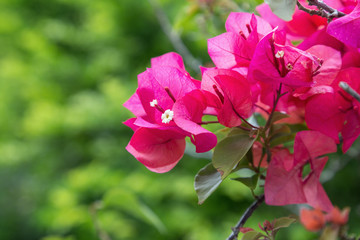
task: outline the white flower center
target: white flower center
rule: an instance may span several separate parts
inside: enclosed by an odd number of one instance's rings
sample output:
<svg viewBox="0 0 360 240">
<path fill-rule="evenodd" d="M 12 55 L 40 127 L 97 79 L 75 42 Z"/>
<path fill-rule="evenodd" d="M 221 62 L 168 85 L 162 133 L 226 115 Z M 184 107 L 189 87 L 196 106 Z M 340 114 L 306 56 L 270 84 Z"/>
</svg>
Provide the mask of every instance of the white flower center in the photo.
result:
<svg viewBox="0 0 360 240">
<path fill-rule="evenodd" d="M 162 121 L 162 123 L 166 123 L 166 124 L 170 122 L 172 120 L 174 116 L 174 112 L 169 109 L 167 109 L 162 115 L 161 117 Z"/>
<path fill-rule="evenodd" d="M 284 51 L 280 50 L 281 51 L 278 51 L 275 55 L 276 58 L 283 58 L 284 56 Z"/>
<path fill-rule="evenodd" d="M 156 107 L 154 106 L 158 105 L 158 102 L 155 98 L 154 100 L 150 102 L 150 106 L 152 107 Z"/>
</svg>

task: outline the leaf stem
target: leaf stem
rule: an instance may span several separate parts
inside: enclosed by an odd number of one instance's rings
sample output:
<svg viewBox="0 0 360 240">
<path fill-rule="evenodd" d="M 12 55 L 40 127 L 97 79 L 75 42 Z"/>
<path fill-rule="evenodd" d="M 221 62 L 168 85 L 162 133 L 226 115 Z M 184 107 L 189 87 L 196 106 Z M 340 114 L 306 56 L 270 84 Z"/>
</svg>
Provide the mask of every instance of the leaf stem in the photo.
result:
<svg viewBox="0 0 360 240">
<path fill-rule="evenodd" d="M 274 99 L 274 104 L 268 119 L 265 126 L 264 131 L 265 131 L 270 127 L 272 118 L 274 113 L 279 100 L 284 94 L 281 94 L 282 84 L 281 82 L 278 91 L 277 89 L 277 94 L 275 100 Z"/>
<path fill-rule="evenodd" d="M 246 222 L 251 216 L 256 209 L 264 202 L 264 196 L 263 194 L 258 197 L 255 200 L 246 210 L 239 220 L 235 227 L 233 229 L 232 227 L 232 232 L 230 235 L 227 239 L 228 240 L 236 240 L 240 231 L 240 229 Z"/>
<path fill-rule="evenodd" d="M 216 123 L 219 123 L 219 121 L 203 121 L 199 123 L 201 124 L 199 125 L 204 125 Z"/>
</svg>

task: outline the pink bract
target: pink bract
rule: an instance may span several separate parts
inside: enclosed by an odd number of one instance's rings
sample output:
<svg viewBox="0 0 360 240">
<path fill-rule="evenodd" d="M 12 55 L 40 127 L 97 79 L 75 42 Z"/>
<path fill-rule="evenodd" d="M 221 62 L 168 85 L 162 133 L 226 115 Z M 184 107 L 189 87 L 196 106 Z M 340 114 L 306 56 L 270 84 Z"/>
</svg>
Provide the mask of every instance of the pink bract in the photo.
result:
<svg viewBox="0 0 360 240">
<path fill-rule="evenodd" d="M 228 18 L 225 25 L 227 32 L 208 40 L 208 53 L 212 60 L 218 68 L 225 68 L 229 69 L 237 67 L 248 66 L 250 62 L 257 44 L 263 36 L 272 30 L 271 26 L 264 20 L 259 17 L 249 13 L 231 13 Z"/>
<path fill-rule="evenodd" d="M 305 117 L 307 125 L 311 129 L 317 130 L 331 137 L 339 144 L 339 133 L 342 133 L 343 143 L 343 150 L 345 153 L 360 134 L 360 113 L 359 111 L 360 103 L 338 86 L 339 82 L 342 81 L 348 84 L 356 91 L 360 93 L 360 83 L 356 80 L 360 74 L 360 68 L 348 68 L 341 71 L 338 75 L 336 80 L 333 84 L 334 93 L 320 94 L 309 99 L 306 105 L 306 113 Z"/>
<path fill-rule="evenodd" d="M 233 127 L 237 126 L 241 124 L 241 118 L 247 118 L 251 115 L 253 107 L 253 100 L 251 92 L 251 88 L 246 78 L 237 72 L 232 70 L 212 68 L 203 71 L 202 85 L 202 89 L 210 92 L 218 98 L 218 105 L 217 109 L 219 122 L 225 126 L 229 127 Z"/>
<path fill-rule="evenodd" d="M 337 19 L 333 21 L 328 25 L 327 30 L 328 33 L 336 38 L 342 42 L 349 45 L 353 47 L 360 48 L 360 34 L 359 36 L 360 28 L 360 3 L 359 1 L 357 5 L 355 8 L 352 12 L 345 16 Z"/>
<path fill-rule="evenodd" d="M 285 45 L 285 40 L 283 35 L 279 32 L 275 30 L 264 37 L 257 46 L 252 60 L 249 67 L 248 78 L 252 81 L 261 81 L 276 85 L 282 83 L 290 87 L 297 87 L 312 86 L 313 82 L 313 76 L 319 64 L 316 58 L 311 54 L 291 46 Z"/>
<path fill-rule="evenodd" d="M 178 162 L 182 157 L 184 153 L 186 144 L 184 135 L 168 130 L 164 130 L 144 128 L 138 128 L 134 133 L 134 134 L 126 148 L 135 158 L 150 170 L 154 172 L 161 173 L 166 172 L 172 169 Z"/>
<path fill-rule="evenodd" d="M 159 172 L 163 172 L 168 171 L 175 166 L 182 156 L 185 148 L 185 137 L 189 136 L 196 147 L 197 152 L 201 152 L 208 151 L 216 145 L 216 136 L 212 133 L 204 129 L 199 125 L 204 111 L 208 106 L 208 102 L 199 89 L 201 82 L 194 79 L 186 72 L 181 56 L 172 52 L 153 59 L 152 60 L 152 66 L 144 72 L 138 75 L 138 88 L 136 93 L 123 105 L 135 114 L 137 118 L 126 121 L 125 124 L 133 129 L 135 132 L 126 149 L 148 168 L 152 171 Z"/>
<path fill-rule="evenodd" d="M 297 133 L 295 139 L 293 155 L 286 149 L 274 153 L 268 168 L 265 184 L 265 202 L 270 205 L 281 205 L 306 203 L 315 208 L 319 208 L 325 211 L 330 211 L 333 207 L 324 190 L 319 181 L 320 175 L 323 168 L 327 161 L 327 157 L 319 157 L 325 154 L 336 152 L 336 146 L 335 141 L 320 132 L 314 131 L 302 131 Z M 302 176 L 303 166 L 309 162 L 312 171 L 304 178 Z"/>
</svg>

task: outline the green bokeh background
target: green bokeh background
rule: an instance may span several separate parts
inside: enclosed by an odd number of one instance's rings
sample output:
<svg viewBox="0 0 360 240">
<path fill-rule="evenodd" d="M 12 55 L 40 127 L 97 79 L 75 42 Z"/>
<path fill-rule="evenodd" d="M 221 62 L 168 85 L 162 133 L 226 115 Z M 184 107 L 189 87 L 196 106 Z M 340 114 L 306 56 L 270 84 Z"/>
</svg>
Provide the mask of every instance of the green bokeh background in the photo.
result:
<svg viewBox="0 0 360 240">
<path fill-rule="evenodd" d="M 226 239 L 236 221 L 252 200 L 249 190 L 240 183 L 226 180 L 216 192 L 200 207 L 193 186 L 193 180 L 197 171 L 208 163 L 208 159 L 186 156 L 170 173 L 156 174 L 149 171 L 124 150 L 133 132 L 121 123 L 133 115 L 121 106 L 136 89 L 137 75 L 148 67 L 150 58 L 175 50 L 161 29 L 152 7 L 147 0 L 0 0 L 0 236 L 0 240 L 25 240 L 40 239 L 45 240 L 174 239 L 199 240 Z M 212 0 L 207 8 L 202 0 L 161 0 L 160 4 L 174 27 L 195 57 L 205 65 L 209 63 L 206 47 L 206 40 L 224 31 L 224 22 L 230 11 L 252 11 L 259 1 L 248 1 Z M 333 202 L 341 207 L 352 206 L 350 231 L 360 233 L 359 201 L 358 186 L 360 181 L 358 152 L 354 151 L 348 156 L 335 156 L 330 165 L 335 167 L 346 160 L 346 166 L 336 173 L 325 186 Z M 270 207 L 263 205 L 248 222 L 247 226 L 257 228 L 257 223 L 298 212 L 296 207 Z M 316 239 L 317 234 L 306 232 L 298 222 L 279 234 L 279 239 Z M 198 76 L 189 69 L 193 76 Z"/>
</svg>

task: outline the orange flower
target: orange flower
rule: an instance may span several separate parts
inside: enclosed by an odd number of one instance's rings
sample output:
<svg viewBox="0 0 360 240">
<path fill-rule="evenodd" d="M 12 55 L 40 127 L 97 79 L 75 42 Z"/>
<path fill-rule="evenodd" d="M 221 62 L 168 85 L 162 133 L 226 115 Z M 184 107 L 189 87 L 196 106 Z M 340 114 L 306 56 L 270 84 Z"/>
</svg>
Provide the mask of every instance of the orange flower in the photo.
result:
<svg viewBox="0 0 360 240">
<path fill-rule="evenodd" d="M 328 222 L 332 222 L 333 224 L 340 225 L 344 225 L 346 224 L 348 220 L 348 216 L 349 214 L 350 208 L 345 208 L 344 210 L 340 211 L 341 210 L 337 207 L 334 207 L 329 214 L 327 214 L 326 218 Z"/>
<path fill-rule="evenodd" d="M 302 209 L 300 213 L 300 220 L 301 222 L 307 230 L 312 231 L 317 231 L 323 228 L 324 226 L 326 221 L 325 216 L 321 210 L 317 209 L 309 210 L 311 209 Z"/>
</svg>

